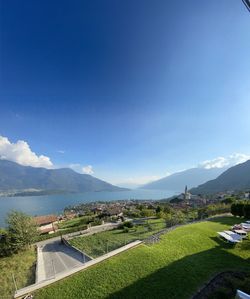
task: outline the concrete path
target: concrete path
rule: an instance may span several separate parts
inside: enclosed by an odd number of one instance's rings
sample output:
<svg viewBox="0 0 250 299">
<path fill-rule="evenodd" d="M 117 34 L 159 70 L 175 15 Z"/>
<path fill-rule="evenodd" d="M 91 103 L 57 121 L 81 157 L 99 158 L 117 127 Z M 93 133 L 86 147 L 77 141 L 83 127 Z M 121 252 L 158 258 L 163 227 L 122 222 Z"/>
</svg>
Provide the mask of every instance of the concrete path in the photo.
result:
<svg viewBox="0 0 250 299">
<path fill-rule="evenodd" d="M 139 245 L 143 242 L 138 240 L 117 249 L 95 259 L 91 260 L 80 266 L 72 268 L 68 270 L 59 273 L 50 279 L 41 281 L 27 287 L 20 289 L 15 292 L 14 298 L 23 298 L 23 296 L 32 293 L 37 290 L 44 287 L 49 285 L 62 279 L 78 272 L 82 270 L 84 270 L 101 262 L 114 256 Z"/>
<path fill-rule="evenodd" d="M 38 283 L 44 280 L 50 279 L 56 277 L 56 275 L 62 272 L 71 270 L 72 269 L 84 265 L 84 263 L 90 260 L 89 256 L 84 255 L 77 251 L 63 244 L 60 240 L 55 240 L 57 241 L 52 241 L 43 245 L 38 246 L 38 250 L 37 252 L 38 256 L 36 278 L 36 282 Z"/>
</svg>

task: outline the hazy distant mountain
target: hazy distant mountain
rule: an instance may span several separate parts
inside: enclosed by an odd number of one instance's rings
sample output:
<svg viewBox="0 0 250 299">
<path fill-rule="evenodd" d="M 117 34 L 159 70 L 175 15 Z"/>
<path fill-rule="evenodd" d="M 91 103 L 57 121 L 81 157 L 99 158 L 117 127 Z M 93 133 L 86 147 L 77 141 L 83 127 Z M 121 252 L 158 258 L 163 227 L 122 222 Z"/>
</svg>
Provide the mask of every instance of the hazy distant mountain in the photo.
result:
<svg viewBox="0 0 250 299">
<path fill-rule="evenodd" d="M 28 166 L 23 166 L 11 161 L 4 160 L 0 160 L 0 191 L 24 190 L 31 189 L 40 190 L 41 195 L 42 194 L 60 192 L 75 192 L 98 191 L 116 191 L 125 190 L 124 188 L 120 188 L 87 174 L 80 174 L 68 168 L 56 169 L 37 168 Z M 25 195 L 27 195 L 25 190 Z"/>
<path fill-rule="evenodd" d="M 250 160 L 232 167 L 228 169 L 224 172 L 217 178 L 213 180 L 211 180 L 191 190 L 191 193 L 196 194 L 210 194 L 218 192 L 231 191 L 243 190 L 250 189 Z"/>
<path fill-rule="evenodd" d="M 176 173 L 173 174 L 156 181 L 154 181 L 145 185 L 139 188 L 148 189 L 170 190 L 180 192 L 184 189 L 186 184 L 189 188 L 195 187 L 207 181 L 215 178 L 222 173 L 225 169 L 219 168 L 206 169 L 204 168 L 193 168 L 187 170 Z"/>
</svg>

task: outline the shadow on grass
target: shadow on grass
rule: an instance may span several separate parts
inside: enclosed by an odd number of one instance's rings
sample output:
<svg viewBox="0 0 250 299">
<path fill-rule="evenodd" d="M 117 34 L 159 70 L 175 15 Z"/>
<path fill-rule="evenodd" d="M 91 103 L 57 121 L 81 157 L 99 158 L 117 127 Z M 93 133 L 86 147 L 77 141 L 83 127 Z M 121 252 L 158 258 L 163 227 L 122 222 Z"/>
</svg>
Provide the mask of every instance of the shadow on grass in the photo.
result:
<svg viewBox="0 0 250 299">
<path fill-rule="evenodd" d="M 34 283 L 35 283 L 36 271 L 36 262 L 34 262 L 32 266 L 30 268 L 28 272 L 27 281 L 27 283 L 23 286 L 28 286 Z"/>
<path fill-rule="evenodd" d="M 226 217 L 222 217 L 212 218 L 206 221 L 218 223 L 220 224 L 227 225 L 233 226 L 232 225 L 241 223 L 245 221 L 246 219 L 238 217 L 230 216 L 232 217 L 228 216 L 224 216 Z"/>
<path fill-rule="evenodd" d="M 218 239 L 216 240 L 219 245 L 212 249 L 188 256 L 174 262 L 165 267 L 162 268 L 148 276 L 140 279 L 134 283 L 106 297 L 106 299 L 125 299 L 130 298 L 137 299 L 144 298 L 149 299 L 154 298 L 161 299 L 182 299 L 189 298 L 197 292 L 199 288 L 211 278 L 218 273 L 224 271 L 232 270 L 236 271 L 241 270 L 250 271 L 250 259 L 246 260 L 238 256 L 231 254 L 224 250 L 230 244 L 226 244 Z M 145 263 L 153 263 L 153 261 L 145 261 Z"/>
<path fill-rule="evenodd" d="M 210 239 L 217 243 L 221 248 L 228 249 L 233 248 L 237 245 L 236 244 L 230 243 L 228 242 L 222 238 L 218 236 L 216 237 L 210 237 Z"/>
</svg>

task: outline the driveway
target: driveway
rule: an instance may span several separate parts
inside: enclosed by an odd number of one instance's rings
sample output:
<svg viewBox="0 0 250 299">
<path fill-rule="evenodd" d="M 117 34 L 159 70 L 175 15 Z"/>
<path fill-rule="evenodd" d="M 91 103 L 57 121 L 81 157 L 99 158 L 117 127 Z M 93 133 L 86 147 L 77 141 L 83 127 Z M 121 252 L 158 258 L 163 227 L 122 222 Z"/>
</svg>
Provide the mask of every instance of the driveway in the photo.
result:
<svg viewBox="0 0 250 299">
<path fill-rule="evenodd" d="M 37 247 L 37 261 L 36 282 L 40 282 L 48 279 L 55 278 L 57 274 L 64 272 L 83 265 L 87 261 L 91 260 L 91 258 L 67 246 L 61 242 L 61 238 L 62 237 L 58 236 L 53 238 L 42 241 L 36 243 Z M 118 226 L 118 223 L 107 223 L 102 225 L 92 227 L 83 231 L 81 231 L 64 235 L 67 239 L 69 239 L 76 236 L 87 235 L 103 231 L 112 229 Z"/>
<path fill-rule="evenodd" d="M 64 272 L 83 265 L 83 264 L 91 259 L 87 256 L 82 254 L 74 249 L 62 244 L 60 240 L 54 240 L 50 242 L 47 241 L 44 245 L 38 245 L 38 252 L 37 273 L 36 282 L 38 282 L 56 277 L 57 274 Z"/>
</svg>

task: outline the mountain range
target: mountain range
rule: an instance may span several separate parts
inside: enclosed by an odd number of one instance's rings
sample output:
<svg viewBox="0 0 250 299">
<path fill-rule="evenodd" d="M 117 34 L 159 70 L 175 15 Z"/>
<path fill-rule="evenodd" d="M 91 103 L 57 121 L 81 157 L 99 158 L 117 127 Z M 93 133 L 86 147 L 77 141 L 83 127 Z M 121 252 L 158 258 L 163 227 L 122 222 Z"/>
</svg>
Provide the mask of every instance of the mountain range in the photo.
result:
<svg viewBox="0 0 250 299">
<path fill-rule="evenodd" d="M 129 189 L 118 187 L 87 174 L 80 174 L 69 168 L 53 169 L 30 167 L 32 166 L 23 166 L 14 162 L 6 160 L 0 160 L 0 195 L 35 195 L 59 193 L 75 193 L 97 191 L 121 191 Z M 178 192 L 182 192 L 187 185 L 192 194 L 211 194 L 219 192 L 245 190 L 250 189 L 250 160 L 227 169 L 219 168 L 206 169 L 204 168 L 194 168 L 179 172 L 147 184 L 141 187 L 143 189 L 162 190 L 166 190 Z"/>
<path fill-rule="evenodd" d="M 142 186 L 140 188 L 144 189 L 148 189 L 169 190 L 179 192 L 183 191 L 187 184 L 188 188 L 196 187 L 201 184 L 206 182 L 209 180 L 214 179 L 218 176 L 224 171 L 225 171 L 225 168 L 213 168 L 209 169 L 201 168 L 192 168 L 187 170 L 179 172 L 173 174 L 158 180 L 152 182 Z"/>
<path fill-rule="evenodd" d="M 211 194 L 219 192 L 232 191 L 238 191 L 250 189 L 250 160 L 249 160 L 245 162 L 234 166 L 228 169 L 216 178 L 198 186 L 197 188 L 194 188 L 190 190 L 192 194 Z"/>
<path fill-rule="evenodd" d="M 125 188 L 121 188 L 113 185 L 87 174 L 81 174 L 76 172 L 69 168 L 53 169 L 39 168 L 28 166 L 23 166 L 14 162 L 6 160 L 0 160 L 0 189 L 1 193 L 16 195 L 26 195 L 59 193 L 63 193 L 78 192 L 76 193 L 91 191 L 119 191 L 126 190 Z"/>
</svg>

